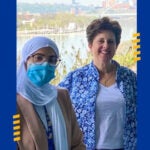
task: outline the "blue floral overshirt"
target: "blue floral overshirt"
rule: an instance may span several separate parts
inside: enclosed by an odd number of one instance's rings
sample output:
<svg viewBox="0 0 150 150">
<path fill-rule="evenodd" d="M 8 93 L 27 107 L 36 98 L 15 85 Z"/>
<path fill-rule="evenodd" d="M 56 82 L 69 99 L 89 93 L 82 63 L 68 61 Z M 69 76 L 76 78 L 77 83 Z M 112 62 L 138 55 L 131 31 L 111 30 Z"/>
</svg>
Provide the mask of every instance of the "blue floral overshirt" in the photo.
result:
<svg viewBox="0 0 150 150">
<path fill-rule="evenodd" d="M 86 149 L 89 150 L 94 150 L 96 145 L 95 140 L 95 110 L 96 100 L 99 89 L 100 74 L 98 72 L 92 61 L 91 63 L 87 65 L 69 73 L 59 85 L 60 86 L 68 89 L 76 115 L 79 125 L 83 133 L 84 137 L 84 142 L 86 145 Z M 126 106 L 126 110 L 124 130 L 124 137 L 123 135 L 124 143 L 124 150 L 136 150 L 136 104 L 137 86 L 136 75 L 134 72 L 127 68 L 119 65 L 116 61 L 113 61 L 117 66 L 116 80 L 118 88 L 119 88 L 123 95 L 125 100 Z"/>
</svg>

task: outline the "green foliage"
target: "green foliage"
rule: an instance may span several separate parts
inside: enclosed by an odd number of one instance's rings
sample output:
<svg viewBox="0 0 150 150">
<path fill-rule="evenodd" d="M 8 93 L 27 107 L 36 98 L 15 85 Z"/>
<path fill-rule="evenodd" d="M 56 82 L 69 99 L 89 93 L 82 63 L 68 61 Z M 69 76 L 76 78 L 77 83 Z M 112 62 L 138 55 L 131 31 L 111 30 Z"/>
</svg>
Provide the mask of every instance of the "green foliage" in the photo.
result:
<svg viewBox="0 0 150 150">
<path fill-rule="evenodd" d="M 31 15 L 29 20 L 34 18 L 34 22 L 30 23 L 28 23 L 22 24 L 23 20 L 27 20 L 26 17 L 29 14 L 22 14 L 22 16 L 17 15 L 18 31 L 30 30 L 41 29 L 47 29 L 45 28 L 52 29 L 56 29 L 63 28 L 63 29 L 67 28 L 70 22 L 72 22 L 76 24 L 77 28 L 83 28 L 88 25 L 88 24 L 91 20 L 95 19 L 95 17 L 78 15 L 73 14 L 69 13 L 59 13 L 55 14 L 43 14 L 38 16 L 36 15 Z"/>
<path fill-rule="evenodd" d="M 52 14 L 54 13 L 50 13 L 39 15 L 33 15 L 32 18 L 34 18 L 34 22 L 33 23 L 23 24 L 22 21 L 25 20 L 26 15 L 24 14 L 21 16 L 17 16 L 18 29 L 16 30 L 21 31 L 32 30 L 51 29 L 55 29 L 57 33 L 57 29 L 62 29 L 63 32 L 68 26 L 70 22 L 71 23 L 72 22 L 76 24 L 76 28 L 81 28 L 85 29 L 85 28 L 89 23 L 91 21 L 96 18 L 98 17 L 94 16 L 80 15 L 70 14 L 72 13 L 59 12 L 59 13 Z M 114 59 L 118 61 L 121 65 L 131 68 L 134 66 L 135 69 L 136 64 L 133 60 L 133 54 L 132 45 L 131 41 L 125 41 L 121 44 L 120 44 L 117 51 L 118 51 L 114 57 Z M 75 53 L 73 54 L 75 58 L 75 62 L 72 62 L 72 67 L 70 70 L 70 71 L 74 70 L 91 62 L 92 59 L 90 54 L 88 53 L 86 58 L 84 59 L 80 57 L 80 50 L 78 50 L 77 53 Z M 52 84 L 56 85 L 66 76 L 68 72 L 66 68 L 67 68 L 66 64 L 60 64 L 60 65 L 56 71 L 56 77 L 52 82 Z M 70 57 L 68 54 L 68 53 L 67 49 L 64 54 Z M 73 49 L 74 47 L 72 46 L 73 52 L 77 50 L 75 50 Z M 61 74 L 59 69 L 60 69 L 62 70 Z M 18 56 L 18 60 L 20 59 Z"/>
<path fill-rule="evenodd" d="M 114 60 L 118 61 L 120 64 L 121 65 L 131 68 L 136 65 L 136 62 L 134 62 L 134 52 L 132 48 L 132 41 L 130 40 L 126 40 L 128 41 L 124 41 L 121 43 L 120 44 L 118 47 L 116 55 L 114 56 Z"/>
<path fill-rule="evenodd" d="M 125 48 L 129 49 L 125 51 L 127 52 L 123 54 L 124 53 L 117 53 L 114 57 L 113 59 L 117 61 L 120 65 L 125 66 L 131 69 L 136 72 L 136 62 L 134 62 L 134 57 L 133 53 L 134 53 L 131 47 L 130 42 L 131 41 L 125 41 L 122 45 L 124 45 L 124 46 L 120 46 L 122 47 L 120 48 L 124 49 L 124 47 L 125 46 Z M 71 71 L 72 71 L 87 64 L 91 62 L 92 58 L 91 53 L 90 55 L 90 51 L 87 55 L 87 58 L 85 59 L 83 59 L 79 57 L 80 55 L 80 51 L 78 51 L 78 53 L 74 56 L 76 57 L 75 62 L 70 70 Z M 65 65 L 60 67 L 64 68 L 63 69 L 63 75 L 60 75 L 59 70 L 56 70 L 56 77 L 52 82 L 52 84 L 56 85 L 66 76 L 68 72 L 66 71 L 66 67 Z M 127 46 L 127 42 L 128 43 L 128 47 Z"/>
<path fill-rule="evenodd" d="M 129 51 L 127 54 L 123 55 L 119 54 L 114 56 L 114 59 L 120 63 L 122 65 L 130 68 L 131 67 L 136 64 L 134 61 L 134 56 L 132 51 Z"/>
<path fill-rule="evenodd" d="M 75 56 L 76 60 L 75 58 L 75 62 L 70 70 L 71 71 L 72 71 L 85 65 L 90 63 L 92 59 L 92 57 L 90 53 L 87 53 L 87 58 L 85 59 L 83 59 L 79 57 L 80 55 L 80 51 L 78 51 L 78 52 Z M 67 63 L 66 65 L 61 65 L 60 63 L 62 70 L 63 68 L 63 75 L 60 75 L 59 70 L 56 70 L 56 74 L 55 72 L 56 76 L 55 79 L 51 82 L 53 85 L 57 85 L 61 80 L 62 82 L 62 79 L 66 76 L 68 72 L 66 71 L 66 67 Z"/>
</svg>

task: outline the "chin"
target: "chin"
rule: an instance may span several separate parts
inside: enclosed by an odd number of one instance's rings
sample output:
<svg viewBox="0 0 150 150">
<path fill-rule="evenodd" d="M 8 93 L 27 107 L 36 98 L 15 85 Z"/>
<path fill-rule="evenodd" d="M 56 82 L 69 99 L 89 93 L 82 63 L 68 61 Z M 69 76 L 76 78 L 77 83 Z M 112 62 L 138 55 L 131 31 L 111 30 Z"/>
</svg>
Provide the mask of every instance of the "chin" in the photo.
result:
<svg viewBox="0 0 150 150">
<path fill-rule="evenodd" d="M 106 61 L 106 62 L 111 60 L 111 57 L 107 55 L 102 55 L 99 57 L 99 61 Z"/>
</svg>

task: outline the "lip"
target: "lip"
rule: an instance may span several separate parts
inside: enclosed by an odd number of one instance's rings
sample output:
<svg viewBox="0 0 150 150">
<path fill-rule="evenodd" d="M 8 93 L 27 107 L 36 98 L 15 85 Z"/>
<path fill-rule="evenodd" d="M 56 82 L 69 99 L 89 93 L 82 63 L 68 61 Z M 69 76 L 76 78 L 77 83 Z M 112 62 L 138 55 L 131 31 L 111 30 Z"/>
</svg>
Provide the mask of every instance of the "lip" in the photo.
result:
<svg viewBox="0 0 150 150">
<path fill-rule="evenodd" d="M 99 52 L 100 54 L 104 54 L 105 55 L 110 54 L 110 51 L 100 50 Z"/>
</svg>

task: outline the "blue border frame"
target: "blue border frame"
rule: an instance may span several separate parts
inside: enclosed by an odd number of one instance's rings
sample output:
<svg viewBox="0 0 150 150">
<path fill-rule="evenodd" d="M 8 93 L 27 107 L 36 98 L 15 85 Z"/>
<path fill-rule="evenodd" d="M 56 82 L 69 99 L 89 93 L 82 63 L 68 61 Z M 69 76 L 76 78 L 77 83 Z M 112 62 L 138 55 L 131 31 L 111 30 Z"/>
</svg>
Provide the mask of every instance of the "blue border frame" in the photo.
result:
<svg viewBox="0 0 150 150">
<path fill-rule="evenodd" d="M 149 88 L 150 82 L 149 84 L 150 78 L 149 72 L 150 56 L 150 43 L 149 39 L 150 33 L 150 29 L 149 14 L 150 7 L 149 6 L 148 1 L 137 0 L 138 2 L 137 17 L 138 15 L 137 20 L 138 32 L 140 32 L 140 38 L 141 42 L 140 43 L 141 47 L 140 52 L 141 50 L 141 61 L 138 62 L 138 96 L 137 101 L 138 109 L 137 113 L 138 125 L 137 131 L 138 135 L 137 149 L 140 150 L 145 150 L 150 149 L 149 147 L 150 143 L 149 140 L 150 134 L 149 129 L 150 131 L 150 124 L 149 120 L 150 110 L 150 92 Z"/>
<path fill-rule="evenodd" d="M 2 67 L 0 74 L 1 88 L 1 94 L 2 96 L 0 102 L 1 102 L 0 117 L 0 149 L 10 150 L 16 149 L 16 144 L 13 140 L 13 120 L 12 116 L 16 113 L 16 1 L 10 0 L 0 0 L 0 14 L 1 24 L 0 22 L 1 36 L 0 44 L 1 56 L 0 63 Z M 149 59 L 150 49 L 149 43 L 150 30 L 149 13 L 150 7 L 149 9 L 148 1 L 137 0 L 137 21 L 138 27 L 137 31 L 142 35 L 140 36 L 141 42 L 140 41 L 141 48 L 141 58 L 142 60 L 138 62 L 138 98 L 137 102 L 138 106 L 138 139 L 137 150 L 144 150 L 149 149 L 149 132 L 150 124 L 148 120 L 150 112 L 150 101 L 149 82 L 150 78 L 148 68 L 149 70 L 149 63 L 150 57 Z"/>
<path fill-rule="evenodd" d="M 16 1 L 12 0 L 1 0 L 0 3 L 0 20 L 1 18 L 0 25 L 1 32 L 0 37 L 0 55 L 1 53 L 0 63 L 2 68 L 0 72 L 1 90 L 1 94 L 0 103 L 1 101 L 0 108 L 0 149 L 7 150 L 11 150 L 16 149 L 16 144 L 13 140 L 13 120 L 12 116 L 16 113 L 16 66 Z"/>
</svg>

